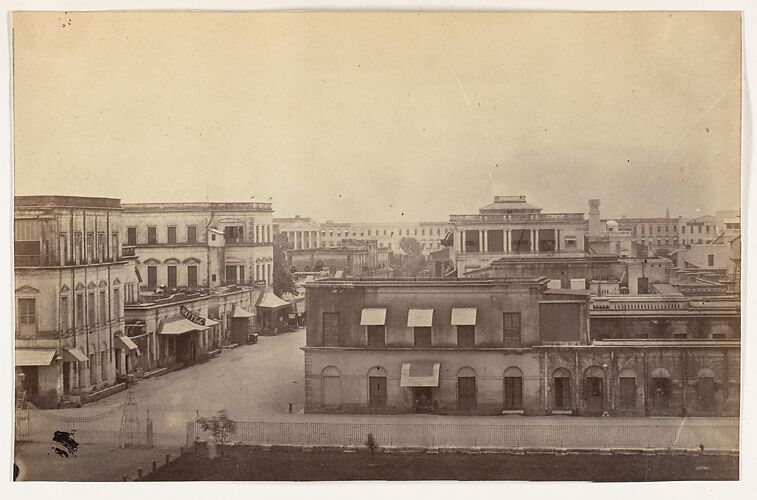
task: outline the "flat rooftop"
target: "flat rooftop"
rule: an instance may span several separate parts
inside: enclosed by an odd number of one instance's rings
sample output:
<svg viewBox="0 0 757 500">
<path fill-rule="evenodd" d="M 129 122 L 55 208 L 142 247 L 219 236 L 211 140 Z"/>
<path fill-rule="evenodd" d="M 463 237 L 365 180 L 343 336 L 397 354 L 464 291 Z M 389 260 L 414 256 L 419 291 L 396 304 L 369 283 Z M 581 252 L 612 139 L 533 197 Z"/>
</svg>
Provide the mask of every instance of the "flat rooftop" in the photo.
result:
<svg viewBox="0 0 757 500">
<path fill-rule="evenodd" d="M 67 208 L 71 207 L 78 208 L 97 208 L 118 209 L 122 208 L 121 200 L 117 198 L 96 197 L 74 196 L 44 195 L 32 195 L 28 196 L 14 196 L 14 206 L 21 208 Z"/>
</svg>

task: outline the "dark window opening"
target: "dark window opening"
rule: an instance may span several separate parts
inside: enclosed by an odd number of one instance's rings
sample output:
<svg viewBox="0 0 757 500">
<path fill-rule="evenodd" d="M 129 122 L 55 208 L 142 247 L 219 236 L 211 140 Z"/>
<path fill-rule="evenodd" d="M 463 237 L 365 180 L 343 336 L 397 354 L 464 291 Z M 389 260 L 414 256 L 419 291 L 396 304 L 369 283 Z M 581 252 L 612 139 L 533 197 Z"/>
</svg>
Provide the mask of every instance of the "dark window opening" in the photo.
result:
<svg viewBox="0 0 757 500">
<path fill-rule="evenodd" d="M 521 314 L 517 312 L 507 312 L 503 314 L 503 341 L 506 347 L 516 346 L 520 345 L 521 331 Z"/>
<path fill-rule="evenodd" d="M 137 243 L 137 228 L 135 227 L 128 227 L 127 230 L 127 245 L 131 246 L 135 246 Z"/>
<path fill-rule="evenodd" d="M 479 231 L 475 230 L 467 230 L 464 232 L 465 238 L 465 252 L 480 252 Z"/>
<path fill-rule="evenodd" d="M 368 347 L 385 347 L 386 344 L 385 339 L 385 325 L 369 325 L 367 327 Z"/>
<path fill-rule="evenodd" d="M 151 226 L 147 228 L 148 239 L 147 243 L 150 244 L 157 244 L 157 228 L 153 226 Z"/>
<path fill-rule="evenodd" d="M 167 266 L 167 284 L 169 288 L 177 288 L 177 266 Z"/>
<path fill-rule="evenodd" d="M 475 347 L 475 326 L 471 325 L 457 325 L 457 341 L 458 347 Z"/>
<path fill-rule="evenodd" d="M 458 377 L 458 409 L 468 411 L 476 408 L 476 377 Z"/>
<path fill-rule="evenodd" d="M 154 289 L 158 287 L 157 278 L 157 266 L 147 266 L 147 279 L 148 283 L 147 285 L 149 289 Z"/>
<path fill-rule="evenodd" d="M 522 230 L 518 229 L 516 230 L 511 230 L 511 248 L 512 252 L 531 252 L 531 231 L 526 229 Z"/>
<path fill-rule="evenodd" d="M 167 229 L 167 240 L 168 244 L 176 244 L 177 242 L 177 235 L 176 226 L 168 226 Z"/>
<path fill-rule="evenodd" d="M 243 242 L 244 232 L 244 228 L 241 226 L 228 226 L 223 229 L 226 243 Z"/>
<path fill-rule="evenodd" d="M 187 242 L 189 243 L 193 243 L 197 242 L 197 230 L 196 226 L 188 226 L 187 229 Z"/>
<path fill-rule="evenodd" d="M 553 229 L 538 229 L 539 247 L 539 252 L 554 252 L 556 249 L 556 238 L 555 233 L 557 232 Z"/>
<path fill-rule="evenodd" d="M 569 409 L 571 400 L 570 393 L 570 378 L 564 377 L 554 377 L 554 405 L 556 409 Z"/>
<path fill-rule="evenodd" d="M 322 315 L 324 342 L 324 346 L 339 346 L 339 332 L 340 326 L 339 313 L 333 312 L 323 312 Z"/>
<path fill-rule="evenodd" d="M 414 327 L 414 347 L 431 347 L 432 343 L 431 340 L 431 327 Z"/>
<path fill-rule="evenodd" d="M 621 409 L 630 409 L 635 407 L 636 403 L 636 381 L 635 377 L 620 377 L 620 393 L 619 404 Z"/>
<path fill-rule="evenodd" d="M 509 410 L 515 410 L 522 409 L 522 377 L 504 377 L 504 409 Z"/>
<path fill-rule="evenodd" d="M 504 230 L 488 230 L 487 233 L 487 243 L 489 252 L 504 252 Z"/>
</svg>

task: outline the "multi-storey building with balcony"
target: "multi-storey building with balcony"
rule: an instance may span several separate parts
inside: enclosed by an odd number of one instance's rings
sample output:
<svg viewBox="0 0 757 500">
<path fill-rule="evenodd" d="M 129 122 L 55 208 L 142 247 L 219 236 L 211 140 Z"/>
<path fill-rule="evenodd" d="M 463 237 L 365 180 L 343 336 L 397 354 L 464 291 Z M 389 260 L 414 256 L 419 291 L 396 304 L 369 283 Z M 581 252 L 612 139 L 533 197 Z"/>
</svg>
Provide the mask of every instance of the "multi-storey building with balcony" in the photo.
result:
<svg viewBox="0 0 757 500">
<path fill-rule="evenodd" d="M 450 224 L 443 222 L 430 222 L 372 223 L 364 222 L 352 223 L 327 221 L 323 223 L 319 223 L 309 218 L 297 216 L 291 218 L 277 218 L 273 220 L 277 232 L 286 233 L 293 250 L 305 250 L 315 248 L 339 247 L 343 239 L 375 240 L 379 247 L 396 254 L 401 254 L 400 242 L 404 237 L 414 238 L 420 243 L 423 253 L 427 255 L 436 250 L 442 248 L 441 241 L 450 230 Z"/>
<path fill-rule="evenodd" d="M 360 240 L 344 239 L 339 246 L 296 250 L 292 249 L 286 251 L 288 264 L 292 273 L 303 272 L 318 272 L 328 269 L 329 274 L 333 275 L 339 271 L 342 276 L 365 277 L 386 277 L 390 275 L 388 252 L 385 247 L 379 247 L 375 240 Z"/>
<path fill-rule="evenodd" d="M 560 414 L 587 415 L 739 415 L 740 345 L 738 331 L 726 328 L 738 312 L 734 303 L 700 304 L 684 298 L 662 301 L 641 297 L 591 298 L 588 290 L 549 290 L 547 278 L 507 278 L 497 279 L 322 279 L 307 284 L 307 326 L 305 354 L 305 410 L 309 412 L 338 412 L 480 414 L 519 413 L 529 415 Z M 651 326 L 650 313 L 681 322 L 692 315 L 705 322 L 714 314 L 719 318 L 710 326 L 681 337 L 678 324 L 663 335 L 638 336 L 641 320 Z M 592 323 L 595 317 L 603 322 L 629 317 L 636 326 L 618 327 L 611 336 L 606 327 L 596 340 Z"/>
<path fill-rule="evenodd" d="M 270 203 L 220 203 L 202 202 L 198 203 L 150 203 L 124 204 L 124 225 L 122 236 L 139 258 L 138 268 L 145 286 L 152 291 L 161 286 L 169 289 L 186 288 L 211 288 L 232 284 L 268 285 L 273 281 L 272 208 Z"/>
<path fill-rule="evenodd" d="M 130 372 L 138 355 L 136 346 L 125 336 L 124 305 L 137 301 L 139 290 L 134 258 L 124 254 L 122 247 L 124 224 L 121 204 L 119 199 L 66 196 L 17 196 L 14 209 L 15 349 L 18 386 L 32 403 L 46 407 L 57 406 L 63 400 L 80 400 L 93 392 L 113 384 L 118 376 Z"/>
<path fill-rule="evenodd" d="M 584 213 L 542 213 L 541 209 L 528 203 L 525 196 L 496 196 L 493 203 L 481 208 L 478 215 L 451 215 L 449 220 L 455 234 L 452 255 L 459 277 L 466 273 L 488 266 L 493 260 L 539 258 L 549 255 L 566 257 L 586 255 L 585 241 L 586 231 Z"/>
</svg>

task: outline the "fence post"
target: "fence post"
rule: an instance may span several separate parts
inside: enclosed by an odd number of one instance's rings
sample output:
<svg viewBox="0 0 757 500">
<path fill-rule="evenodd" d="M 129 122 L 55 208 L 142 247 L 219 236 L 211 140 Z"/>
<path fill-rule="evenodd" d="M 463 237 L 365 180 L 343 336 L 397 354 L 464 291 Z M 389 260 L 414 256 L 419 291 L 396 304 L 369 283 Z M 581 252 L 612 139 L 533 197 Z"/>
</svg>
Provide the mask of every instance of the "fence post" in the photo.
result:
<svg viewBox="0 0 757 500">
<path fill-rule="evenodd" d="M 149 416 L 149 409 L 147 413 L 146 426 L 146 446 L 150 448 L 153 447 L 153 423 Z"/>
<path fill-rule="evenodd" d="M 157 470 L 157 463 L 158 462 L 154 461 L 152 463 L 152 473 L 155 474 Z"/>
<path fill-rule="evenodd" d="M 141 467 L 140 466 L 137 470 L 137 479 L 140 480 L 142 479 L 143 471 Z"/>
</svg>

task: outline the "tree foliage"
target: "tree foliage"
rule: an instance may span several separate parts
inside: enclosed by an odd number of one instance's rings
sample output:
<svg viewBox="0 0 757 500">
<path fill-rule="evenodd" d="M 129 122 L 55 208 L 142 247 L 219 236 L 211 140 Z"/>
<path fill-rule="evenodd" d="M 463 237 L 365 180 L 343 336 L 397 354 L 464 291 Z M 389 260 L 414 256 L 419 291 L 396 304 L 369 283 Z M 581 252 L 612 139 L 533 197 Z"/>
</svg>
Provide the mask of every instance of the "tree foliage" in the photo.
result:
<svg viewBox="0 0 757 500">
<path fill-rule="evenodd" d="M 404 253 L 404 255 L 394 256 L 391 262 L 395 277 L 416 277 L 423 276 L 426 272 L 426 259 L 422 252 L 422 248 L 420 242 L 414 238 L 408 237 L 403 237 L 400 241 L 400 248 Z"/>
<path fill-rule="evenodd" d="M 230 435 L 236 430 L 236 423 L 228 417 L 226 410 L 220 410 L 214 417 L 200 417 L 197 421 L 203 431 L 210 432 L 216 442 L 222 445 L 228 441 Z"/>
<path fill-rule="evenodd" d="M 273 286 L 275 295 L 280 296 L 284 293 L 291 293 L 296 295 L 296 289 L 287 261 L 286 254 L 286 250 L 293 248 L 288 239 L 287 234 L 281 233 L 274 236 L 273 247 Z"/>
</svg>

